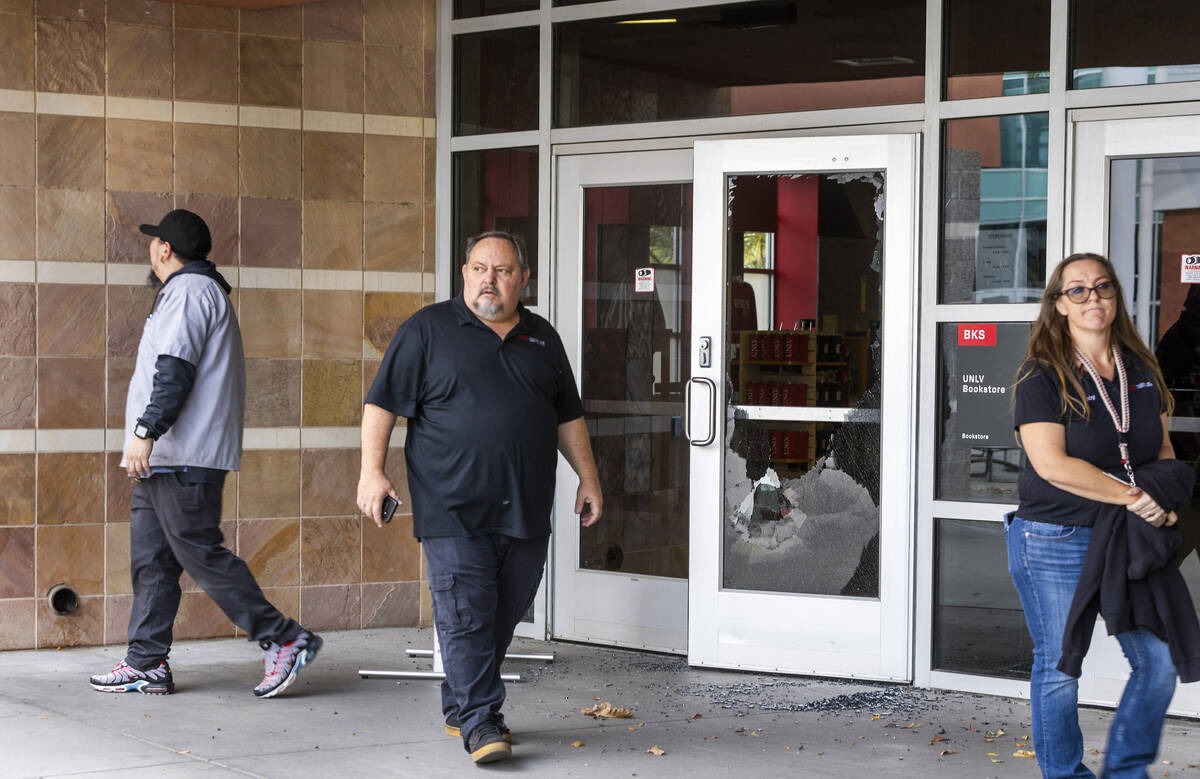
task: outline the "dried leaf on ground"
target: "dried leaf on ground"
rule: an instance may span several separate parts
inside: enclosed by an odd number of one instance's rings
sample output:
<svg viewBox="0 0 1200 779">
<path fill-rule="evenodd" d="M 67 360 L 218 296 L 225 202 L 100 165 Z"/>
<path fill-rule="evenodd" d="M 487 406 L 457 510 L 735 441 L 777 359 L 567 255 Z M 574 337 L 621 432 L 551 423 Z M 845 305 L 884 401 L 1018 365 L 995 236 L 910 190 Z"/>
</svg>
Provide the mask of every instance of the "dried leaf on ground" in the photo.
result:
<svg viewBox="0 0 1200 779">
<path fill-rule="evenodd" d="M 959 753 L 956 750 L 950 749 L 945 749 L 940 752 L 940 756 L 947 756 L 957 754 Z"/>
<path fill-rule="evenodd" d="M 915 729 L 921 727 L 921 723 L 911 722 L 908 725 L 902 726 L 902 729 Z"/>
<path fill-rule="evenodd" d="M 585 746 L 585 743 L 579 740 L 575 740 L 577 741 L 572 742 L 571 746 L 575 748 L 577 748 Z"/>
<path fill-rule="evenodd" d="M 581 714 L 589 715 L 595 718 L 632 718 L 632 710 L 625 708 L 615 707 L 609 702 L 601 702 L 592 707 L 580 710 Z"/>
<path fill-rule="evenodd" d="M 1035 758 L 1035 752 L 1031 750 L 1025 750 L 1022 749 L 1014 751 L 1013 756 L 1020 758 Z"/>
<path fill-rule="evenodd" d="M 692 720 L 702 718 L 702 715 L 699 713 L 695 713 L 692 715 L 687 719 Z"/>
<path fill-rule="evenodd" d="M 662 756 L 666 754 L 665 750 L 658 746 L 659 745 L 655 745 L 645 751 L 648 753 L 657 756 Z"/>
<path fill-rule="evenodd" d="M 935 734 L 928 744 L 932 745 L 935 743 L 949 740 L 948 737 L 939 734 Z"/>
</svg>

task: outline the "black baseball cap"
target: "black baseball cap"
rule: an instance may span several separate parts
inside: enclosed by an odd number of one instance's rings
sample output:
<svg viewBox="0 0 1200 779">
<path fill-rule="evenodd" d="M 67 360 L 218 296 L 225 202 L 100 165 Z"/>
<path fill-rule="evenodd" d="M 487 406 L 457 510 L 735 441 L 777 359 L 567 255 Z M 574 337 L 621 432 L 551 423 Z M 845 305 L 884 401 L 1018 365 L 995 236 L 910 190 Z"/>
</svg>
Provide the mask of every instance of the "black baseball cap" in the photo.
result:
<svg viewBox="0 0 1200 779">
<path fill-rule="evenodd" d="M 148 224 L 140 224 L 140 231 L 145 234 L 157 237 L 170 244 L 173 253 L 187 260 L 205 260 L 212 247 L 211 235 L 208 227 L 200 216 L 185 209 L 176 209 L 164 216 L 158 225 Z"/>
</svg>

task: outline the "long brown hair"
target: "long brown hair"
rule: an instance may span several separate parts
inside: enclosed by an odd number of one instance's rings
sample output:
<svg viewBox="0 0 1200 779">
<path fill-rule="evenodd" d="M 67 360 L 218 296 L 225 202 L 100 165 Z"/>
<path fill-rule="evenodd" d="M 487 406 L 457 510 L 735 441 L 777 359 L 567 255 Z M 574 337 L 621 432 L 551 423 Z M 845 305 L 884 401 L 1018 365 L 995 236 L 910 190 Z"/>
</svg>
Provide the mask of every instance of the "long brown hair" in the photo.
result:
<svg viewBox="0 0 1200 779">
<path fill-rule="evenodd" d="M 1066 269 L 1071 263 L 1082 260 L 1091 260 L 1103 265 L 1105 275 L 1115 288 L 1116 315 L 1110 327 L 1110 342 L 1123 352 L 1135 354 L 1149 369 L 1157 386 L 1163 412 L 1169 414 L 1173 412 L 1174 398 L 1167 388 L 1157 360 L 1141 339 L 1127 311 L 1119 279 L 1109 258 L 1093 253 L 1076 253 L 1065 258 L 1054 268 L 1042 297 L 1039 314 L 1033 326 L 1026 357 L 1019 371 L 1014 387 L 1027 378 L 1040 366 L 1050 368 L 1059 380 L 1063 415 L 1069 410 L 1086 419 L 1090 419 L 1090 409 L 1086 400 L 1086 393 L 1080 379 L 1080 372 L 1066 317 L 1057 311 L 1056 301 L 1060 294 Z"/>
</svg>

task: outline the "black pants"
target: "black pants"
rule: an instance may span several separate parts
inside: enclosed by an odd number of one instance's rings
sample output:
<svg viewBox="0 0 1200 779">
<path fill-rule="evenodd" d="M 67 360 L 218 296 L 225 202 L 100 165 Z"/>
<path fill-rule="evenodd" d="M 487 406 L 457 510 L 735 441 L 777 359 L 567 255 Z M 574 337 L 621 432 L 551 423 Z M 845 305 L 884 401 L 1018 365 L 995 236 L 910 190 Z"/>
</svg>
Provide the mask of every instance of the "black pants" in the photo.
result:
<svg viewBox="0 0 1200 779">
<path fill-rule="evenodd" d="M 421 538 L 428 565 L 428 574 L 435 622 L 446 676 L 442 686 L 443 714 L 458 716 L 464 742 L 472 730 L 490 717 L 499 715 L 506 693 L 500 677 L 501 664 L 516 627 L 535 597 L 545 564 L 549 538 L 521 539 L 498 535 L 470 537 Z"/>
<path fill-rule="evenodd" d="M 269 604 L 246 564 L 223 546 L 220 525 L 222 483 L 188 483 L 185 473 L 163 473 L 136 482 L 132 498 L 130 550 L 133 600 L 128 633 L 129 646 L 125 662 L 143 671 L 166 659 L 172 643 L 172 629 L 181 598 L 179 579 L 185 569 L 222 610 L 253 641 L 289 642 L 299 634 L 301 627 Z"/>
</svg>

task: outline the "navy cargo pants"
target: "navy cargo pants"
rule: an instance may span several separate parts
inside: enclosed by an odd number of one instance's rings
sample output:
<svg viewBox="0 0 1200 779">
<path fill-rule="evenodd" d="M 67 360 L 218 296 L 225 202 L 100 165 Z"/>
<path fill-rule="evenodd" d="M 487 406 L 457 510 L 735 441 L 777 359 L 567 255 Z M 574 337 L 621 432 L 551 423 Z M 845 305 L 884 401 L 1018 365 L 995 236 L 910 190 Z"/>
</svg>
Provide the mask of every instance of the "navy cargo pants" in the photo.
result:
<svg viewBox="0 0 1200 779">
<path fill-rule="evenodd" d="M 190 482 L 186 473 L 158 473 L 135 483 L 132 497 L 130 550 L 133 597 L 128 634 L 127 664 L 140 670 L 152 668 L 167 658 L 172 642 L 172 629 L 181 599 L 180 576 L 185 570 L 234 623 L 247 633 L 249 640 L 285 643 L 297 636 L 302 628 L 268 602 L 245 562 L 224 547 L 220 524 L 222 483 Z"/>
<path fill-rule="evenodd" d="M 445 677 L 441 689 L 444 716 L 458 716 L 464 743 L 473 729 L 490 718 L 499 720 L 506 693 L 500 677 L 502 661 L 516 627 L 536 595 L 547 556 L 548 538 L 520 539 L 498 534 L 474 537 L 428 537 L 420 539 L 428 564 L 428 576 Z"/>
</svg>

